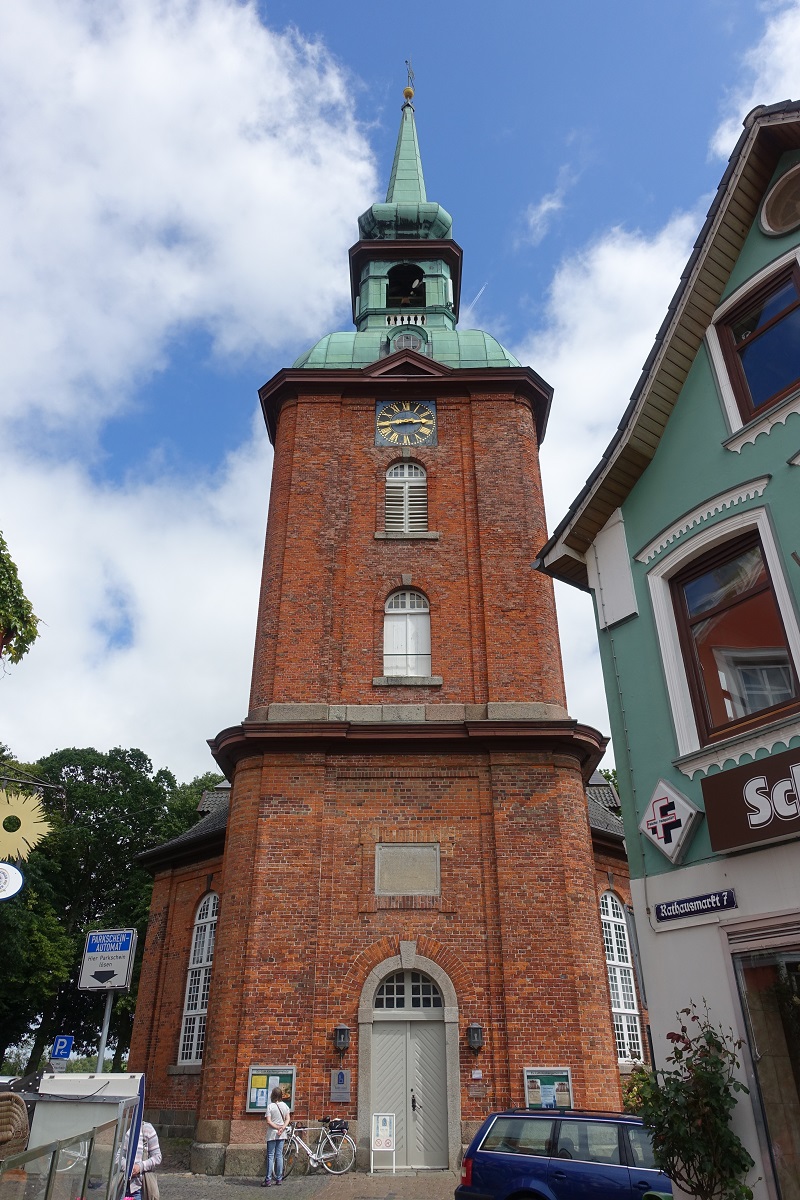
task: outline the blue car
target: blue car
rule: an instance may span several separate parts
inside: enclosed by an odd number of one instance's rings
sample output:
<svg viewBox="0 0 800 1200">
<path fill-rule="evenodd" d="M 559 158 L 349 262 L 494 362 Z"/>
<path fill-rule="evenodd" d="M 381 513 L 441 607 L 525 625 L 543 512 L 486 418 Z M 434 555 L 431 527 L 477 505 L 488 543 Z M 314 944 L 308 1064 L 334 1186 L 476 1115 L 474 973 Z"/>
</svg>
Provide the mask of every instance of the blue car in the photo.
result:
<svg viewBox="0 0 800 1200">
<path fill-rule="evenodd" d="M 649 1133 L 635 1115 L 579 1111 L 510 1110 L 489 1115 L 473 1139 L 462 1164 L 460 1185 L 455 1190 L 455 1200 L 638 1200 L 648 1191 L 672 1193 L 671 1180 L 655 1167 Z"/>
</svg>

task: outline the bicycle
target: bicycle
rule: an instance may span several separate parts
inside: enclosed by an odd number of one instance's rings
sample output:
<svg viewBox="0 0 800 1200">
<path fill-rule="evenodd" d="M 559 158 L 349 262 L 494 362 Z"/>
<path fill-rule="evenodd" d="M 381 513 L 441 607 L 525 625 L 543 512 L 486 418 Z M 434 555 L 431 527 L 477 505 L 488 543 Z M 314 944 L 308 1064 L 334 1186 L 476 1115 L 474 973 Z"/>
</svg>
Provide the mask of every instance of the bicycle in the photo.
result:
<svg viewBox="0 0 800 1200">
<path fill-rule="evenodd" d="M 356 1146 L 348 1131 L 348 1122 L 340 1120 L 321 1118 L 316 1145 L 313 1149 L 302 1137 L 297 1125 L 293 1123 L 287 1127 L 287 1136 L 284 1147 L 284 1178 L 294 1170 L 302 1149 L 307 1157 L 307 1167 L 315 1168 L 321 1166 L 330 1173 L 337 1175 L 347 1172 L 354 1165 L 356 1154 Z"/>
</svg>

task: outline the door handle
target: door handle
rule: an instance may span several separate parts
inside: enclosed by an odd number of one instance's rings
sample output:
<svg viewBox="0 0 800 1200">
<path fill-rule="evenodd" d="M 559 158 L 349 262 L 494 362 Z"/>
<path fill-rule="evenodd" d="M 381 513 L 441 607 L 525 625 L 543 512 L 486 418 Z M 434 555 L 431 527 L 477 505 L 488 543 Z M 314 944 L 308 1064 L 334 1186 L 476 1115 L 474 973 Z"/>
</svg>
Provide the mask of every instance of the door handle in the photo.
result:
<svg viewBox="0 0 800 1200">
<path fill-rule="evenodd" d="M 566 1180 L 567 1177 L 565 1172 L 561 1171 L 555 1171 L 554 1174 L 554 1178 L 560 1180 Z"/>
<path fill-rule="evenodd" d="M 411 1104 L 412 1112 L 416 1112 L 419 1103 L 416 1097 L 413 1089 L 411 1089 Z"/>
</svg>

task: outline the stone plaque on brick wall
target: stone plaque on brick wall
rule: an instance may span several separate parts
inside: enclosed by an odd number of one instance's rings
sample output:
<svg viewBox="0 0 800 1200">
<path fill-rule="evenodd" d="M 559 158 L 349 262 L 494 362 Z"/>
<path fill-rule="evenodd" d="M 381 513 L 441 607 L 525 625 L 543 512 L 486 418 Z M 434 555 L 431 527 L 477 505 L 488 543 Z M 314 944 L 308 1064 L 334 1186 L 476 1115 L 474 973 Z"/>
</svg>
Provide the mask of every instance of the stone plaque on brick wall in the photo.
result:
<svg viewBox="0 0 800 1200">
<path fill-rule="evenodd" d="M 380 896 L 399 895 L 440 895 L 439 862 L 439 843 L 378 843 L 376 847 L 375 874 L 375 893 Z"/>
</svg>

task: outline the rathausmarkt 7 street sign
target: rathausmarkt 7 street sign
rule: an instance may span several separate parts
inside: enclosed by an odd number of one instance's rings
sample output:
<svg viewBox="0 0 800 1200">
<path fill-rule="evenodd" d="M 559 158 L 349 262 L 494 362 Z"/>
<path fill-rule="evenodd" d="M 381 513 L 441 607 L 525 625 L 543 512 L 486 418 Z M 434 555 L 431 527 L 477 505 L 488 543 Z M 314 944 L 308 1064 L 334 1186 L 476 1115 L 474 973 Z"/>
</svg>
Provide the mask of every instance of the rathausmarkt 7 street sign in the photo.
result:
<svg viewBox="0 0 800 1200">
<path fill-rule="evenodd" d="M 79 990 L 121 990 L 129 987 L 136 946 L 137 935 L 134 929 L 96 931 L 88 932 L 78 985 Z"/>
</svg>

